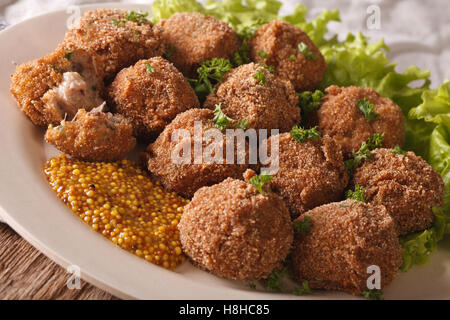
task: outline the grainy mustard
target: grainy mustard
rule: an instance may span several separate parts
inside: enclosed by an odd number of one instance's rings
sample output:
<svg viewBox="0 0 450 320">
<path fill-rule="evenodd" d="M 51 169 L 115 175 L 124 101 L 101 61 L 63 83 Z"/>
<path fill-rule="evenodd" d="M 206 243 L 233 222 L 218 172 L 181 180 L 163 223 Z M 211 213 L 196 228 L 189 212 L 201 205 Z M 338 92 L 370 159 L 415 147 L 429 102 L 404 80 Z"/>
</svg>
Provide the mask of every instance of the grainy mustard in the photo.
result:
<svg viewBox="0 0 450 320">
<path fill-rule="evenodd" d="M 185 261 L 185 257 L 182 252 L 177 226 L 184 207 L 189 201 L 182 198 L 176 194 L 165 191 L 158 182 L 152 181 L 144 171 L 131 161 L 125 160 L 111 163 L 101 162 L 85 162 L 71 159 L 63 155 L 48 160 L 44 166 L 44 173 L 50 185 L 60 199 L 77 215 L 94 230 L 100 233 L 114 243 L 126 250 L 148 261 L 172 270 Z"/>
</svg>

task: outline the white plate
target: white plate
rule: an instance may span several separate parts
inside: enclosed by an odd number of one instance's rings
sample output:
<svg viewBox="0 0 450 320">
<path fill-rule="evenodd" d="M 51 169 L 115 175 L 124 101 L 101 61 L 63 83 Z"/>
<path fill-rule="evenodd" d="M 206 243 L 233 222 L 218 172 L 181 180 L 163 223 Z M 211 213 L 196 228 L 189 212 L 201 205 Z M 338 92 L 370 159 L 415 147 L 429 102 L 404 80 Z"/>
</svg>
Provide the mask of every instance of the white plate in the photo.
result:
<svg viewBox="0 0 450 320">
<path fill-rule="evenodd" d="M 242 283 L 221 279 L 199 270 L 186 263 L 174 272 L 156 266 L 121 249 L 93 231 L 58 200 L 47 184 L 41 170 L 44 163 L 53 152 L 43 140 L 43 130 L 35 127 L 18 108 L 9 92 L 10 74 L 14 72 L 13 62 L 22 63 L 42 56 L 54 49 L 63 37 L 66 30 L 66 21 L 70 14 L 63 11 L 57 11 L 33 18 L 0 32 L 0 151 L 0 208 L 1 214 L 8 224 L 34 246 L 62 266 L 77 265 L 81 270 L 82 278 L 95 285 L 121 298 L 159 299 L 339 299 L 352 297 L 343 293 L 325 292 L 316 292 L 313 296 L 299 297 L 288 294 L 253 291 Z M 385 290 L 385 298 L 450 299 L 450 243 L 447 239 L 433 255 L 429 265 L 422 267 L 415 267 L 406 274 L 400 274 L 391 286 Z M 149 6 L 114 4 L 82 6 L 82 11 L 99 7 L 149 10 Z"/>
</svg>

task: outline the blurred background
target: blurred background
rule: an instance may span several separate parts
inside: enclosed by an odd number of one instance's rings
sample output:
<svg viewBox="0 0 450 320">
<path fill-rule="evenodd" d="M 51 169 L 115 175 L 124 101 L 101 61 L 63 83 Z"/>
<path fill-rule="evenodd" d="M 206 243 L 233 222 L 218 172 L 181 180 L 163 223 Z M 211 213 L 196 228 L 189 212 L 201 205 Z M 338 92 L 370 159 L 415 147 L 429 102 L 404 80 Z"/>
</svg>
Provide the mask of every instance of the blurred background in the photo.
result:
<svg viewBox="0 0 450 320">
<path fill-rule="evenodd" d="M 450 78 L 450 0 L 440 0 L 426 1 L 420 0 L 280 0 L 284 3 L 281 11 L 283 15 L 291 12 L 297 3 L 304 3 L 310 10 L 309 14 L 312 18 L 326 8 L 331 9 L 338 8 L 341 12 L 342 23 L 330 23 L 330 31 L 339 34 L 340 38 L 344 38 L 349 31 L 354 32 L 360 31 L 376 40 L 384 38 L 391 50 L 388 56 L 398 64 L 398 70 L 401 71 L 412 64 L 416 65 L 420 68 L 431 70 L 432 87 L 437 87 L 444 78 Z M 114 2 L 109 0 L 0 0 L 0 27 L 21 22 L 27 18 L 53 10 L 64 9 L 72 5 L 107 2 Z M 366 22 L 374 12 L 368 12 L 373 5 L 380 7 L 380 29 L 369 29 Z M 152 0 L 120 0 L 115 2 L 148 4 L 150 8 Z"/>
</svg>

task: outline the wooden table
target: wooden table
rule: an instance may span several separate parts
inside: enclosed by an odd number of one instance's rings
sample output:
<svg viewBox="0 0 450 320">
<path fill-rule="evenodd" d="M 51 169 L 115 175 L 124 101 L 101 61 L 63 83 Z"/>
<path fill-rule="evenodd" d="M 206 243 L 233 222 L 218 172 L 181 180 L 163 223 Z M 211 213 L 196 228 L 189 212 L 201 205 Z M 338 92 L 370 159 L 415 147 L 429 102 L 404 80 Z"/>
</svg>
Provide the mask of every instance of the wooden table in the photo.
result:
<svg viewBox="0 0 450 320">
<path fill-rule="evenodd" d="M 44 255 L 38 251 L 16 233 L 7 225 L 0 223 L 0 299 L 78 299 L 107 300 L 116 299 L 114 296 L 81 280 L 81 289 L 70 290 L 66 285 L 70 275 L 61 267 L 53 262 Z"/>
</svg>

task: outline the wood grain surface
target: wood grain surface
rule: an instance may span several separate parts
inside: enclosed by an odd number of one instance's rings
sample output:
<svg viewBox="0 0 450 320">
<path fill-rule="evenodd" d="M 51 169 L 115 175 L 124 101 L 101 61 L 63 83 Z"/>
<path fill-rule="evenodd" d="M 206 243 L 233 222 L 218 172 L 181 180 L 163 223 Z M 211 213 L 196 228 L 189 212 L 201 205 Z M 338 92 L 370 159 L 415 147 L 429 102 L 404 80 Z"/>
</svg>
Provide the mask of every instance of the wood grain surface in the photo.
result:
<svg viewBox="0 0 450 320">
<path fill-rule="evenodd" d="M 5 224 L 0 223 L 0 299 L 31 299 L 35 300 L 50 299 L 62 299 L 69 300 L 73 299 L 106 300 L 116 299 L 114 296 L 83 281 L 82 280 L 80 289 L 69 289 L 66 284 L 70 277 L 66 270 L 53 262 L 48 258 L 33 247 Z"/>
</svg>

